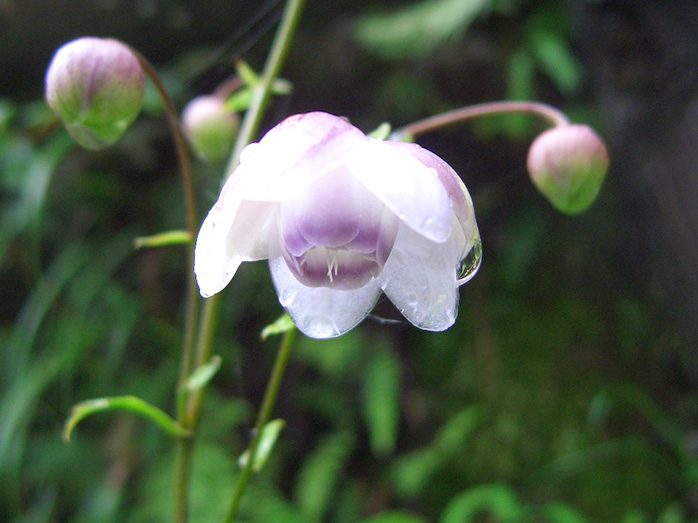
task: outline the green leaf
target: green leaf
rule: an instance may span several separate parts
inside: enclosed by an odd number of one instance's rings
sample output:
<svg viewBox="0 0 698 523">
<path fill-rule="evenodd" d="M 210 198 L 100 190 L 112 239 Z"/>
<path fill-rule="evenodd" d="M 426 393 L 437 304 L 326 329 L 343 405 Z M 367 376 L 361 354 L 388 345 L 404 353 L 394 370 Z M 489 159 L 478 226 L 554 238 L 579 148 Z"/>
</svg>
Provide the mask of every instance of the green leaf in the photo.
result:
<svg viewBox="0 0 698 523">
<path fill-rule="evenodd" d="M 268 423 L 263 427 L 257 447 L 252 468 L 253 472 L 260 472 L 264 467 L 276 443 L 281 432 L 286 425 L 284 420 L 276 419 Z M 243 469 L 246 465 L 250 454 L 248 449 L 238 458 L 238 465 Z"/>
<path fill-rule="evenodd" d="M 250 87 L 243 87 L 228 97 L 225 103 L 225 109 L 232 112 L 242 112 L 248 109 L 252 99 L 253 89 Z"/>
<path fill-rule="evenodd" d="M 149 236 L 139 237 L 135 238 L 134 243 L 134 248 L 139 249 L 146 247 L 160 247 L 165 246 L 187 244 L 192 241 L 192 237 L 188 230 L 173 230 Z"/>
<path fill-rule="evenodd" d="M 252 87 L 256 86 L 259 82 L 259 76 L 246 62 L 242 60 L 238 60 L 235 65 L 238 74 L 243 81 L 247 86 Z"/>
<path fill-rule="evenodd" d="M 471 521 L 475 521 L 475 517 L 483 513 L 493 516 L 494 520 L 503 522 L 519 520 L 526 510 L 510 487 L 503 484 L 491 484 L 478 486 L 468 490 L 453 498 L 447 506 L 440 519 L 440 523 L 465 523 Z"/>
<path fill-rule="evenodd" d="M 575 91 L 581 84 L 582 72 L 579 64 L 566 43 L 560 36 L 550 32 L 537 31 L 529 35 L 530 45 L 542 69 L 563 93 L 569 94 Z"/>
<path fill-rule="evenodd" d="M 363 395 L 363 411 L 369 434 L 369 440 L 373 453 L 379 456 L 385 456 L 393 452 L 396 444 L 400 414 L 400 367 L 395 354 L 390 350 L 386 349 L 378 351 L 369 363 L 365 376 Z"/>
<path fill-rule="evenodd" d="M 346 463 L 354 444 L 352 434 L 341 432 L 324 438 L 308 457 L 299 471 L 294 494 L 294 498 L 304 514 L 312 521 L 323 521 L 340 475 Z"/>
<path fill-rule="evenodd" d="M 445 466 L 454 455 L 460 451 L 462 447 L 481 425 L 485 418 L 483 409 L 478 405 L 472 405 L 453 416 L 437 433 L 432 444 L 425 448 L 418 449 L 397 459 L 393 464 L 391 471 L 391 476 L 397 493 L 406 497 L 412 497 L 419 493 L 441 468 Z"/>
<path fill-rule="evenodd" d="M 64 425 L 63 438 L 69 443 L 72 432 L 79 422 L 91 415 L 100 412 L 115 410 L 124 410 L 138 414 L 154 422 L 169 434 L 180 438 L 190 436 L 190 432 L 182 427 L 166 413 L 160 409 L 135 396 L 122 396 L 118 397 L 109 397 L 86 400 L 74 406 L 70 416 Z"/>
<path fill-rule="evenodd" d="M 546 505 L 544 509 L 544 513 L 547 521 L 551 523 L 587 523 L 588 520 L 573 508 L 563 503 L 557 502 L 553 502 Z"/>
<path fill-rule="evenodd" d="M 185 387 L 186 390 L 192 391 L 200 389 L 204 387 L 208 384 L 218 371 L 222 361 L 219 355 L 214 355 L 209 362 L 197 368 L 189 377 L 186 382 Z"/>
<path fill-rule="evenodd" d="M 356 28 L 356 38 L 365 45 L 384 57 L 390 59 L 401 59 L 409 57 L 421 57 L 429 55 L 440 45 L 450 39 L 463 36 L 474 19 L 491 6 L 491 0 L 425 0 L 388 14 L 373 14 L 362 17 Z"/>
<path fill-rule="evenodd" d="M 392 129 L 391 125 L 387 122 L 384 122 L 377 127 L 377 128 L 370 132 L 367 136 L 381 141 L 386 140 L 389 136 Z"/>
<path fill-rule="evenodd" d="M 264 340 L 271 336 L 283 334 L 290 330 L 295 328 L 295 325 L 289 316 L 285 312 L 273 323 L 267 326 L 262 330 L 261 335 L 261 339 Z"/>
<path fill-rule="evenodd" d="M 420 516 L 410 513 L 402 511 L 387 511 L 367 518 L 363 519 L 358 523 L 427 523 L 426 519 Z"/>
</svg>

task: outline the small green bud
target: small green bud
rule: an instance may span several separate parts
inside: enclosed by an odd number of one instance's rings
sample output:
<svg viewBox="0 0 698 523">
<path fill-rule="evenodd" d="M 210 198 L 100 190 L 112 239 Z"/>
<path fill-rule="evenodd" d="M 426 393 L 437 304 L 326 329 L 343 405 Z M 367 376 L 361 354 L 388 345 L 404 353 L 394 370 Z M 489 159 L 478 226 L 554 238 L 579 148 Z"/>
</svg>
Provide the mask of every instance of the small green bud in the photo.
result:
<svg viewBox="0 0 698 523">
<path fill-rule="evenodd" d="M 608 153 L 602 140 L 590 127 L 583 125 L 569 125 L 550 129 L 540 134 L 534 141 L 529 150 L 527 164 L 529 174 L 534 184 L 556 209 L 565 214 L 577 214 L 586 210 L 594 201 L 604 180 L 609 164 Z"/>
<path fill-rule="evenodd" d="M 195 98 L 185 107 L 182 117 L 183 128 L 193 149 L 199 157 L 206 161 L 213 162 L 224 159 L 230 154 L 239 125 L 239 119 L 238 114 L 225 108 L 225 100 L 219 97 L 210 95 Z"/>
<path fill-rule="evenodd" d="M 90 37 L 83 37 L 65 44 L 55 53 L 47 72 L 45 85 L 47 102 L 64 124 L 74 140 L 86 149 L 97 150 L 111 145 L 117 141 L 140 113 L 145 89 L 145 74 L 136 55 L 128 46 L 116 40 Z"/>
</svg>

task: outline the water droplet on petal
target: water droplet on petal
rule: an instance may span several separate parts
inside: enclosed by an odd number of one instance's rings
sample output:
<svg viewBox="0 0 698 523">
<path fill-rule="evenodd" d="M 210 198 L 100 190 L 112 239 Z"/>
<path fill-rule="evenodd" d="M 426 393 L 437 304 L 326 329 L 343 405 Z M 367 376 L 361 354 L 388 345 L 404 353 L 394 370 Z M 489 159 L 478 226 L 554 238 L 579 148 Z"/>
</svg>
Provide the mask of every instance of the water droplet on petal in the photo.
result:
<svg viewBox="0 0 698 523">
<path fill-rule="evenodd" d="M 466 256 L 466 257 L 461 260 L 457 267 L 457 285 L 459 286 L 464 284 L 471 280 L 476 274 L 481 264 L 482 258 L 482 244 L 479 235 L 473 240 L 473 246 Z"/>
</svg>

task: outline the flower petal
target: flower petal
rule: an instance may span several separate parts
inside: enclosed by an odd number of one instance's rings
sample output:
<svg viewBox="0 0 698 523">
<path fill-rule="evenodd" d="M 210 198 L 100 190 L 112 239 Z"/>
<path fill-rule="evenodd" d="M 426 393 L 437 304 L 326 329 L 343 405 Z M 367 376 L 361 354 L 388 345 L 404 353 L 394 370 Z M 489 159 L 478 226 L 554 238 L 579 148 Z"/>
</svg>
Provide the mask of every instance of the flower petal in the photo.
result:
<svg viewBox="0 0 698 523">
<path fill-rule="evenodd" d="M 382 288 L 387 296 L 410 322 L 421 329 L 432 331 L 442 331 L 452 326 L 456 319 L 458 303 L 457 268 L 466 241 L 458 227 L 454 227 L 454 233 L 447 241 L 440 243 L 433 242 L 408 227 L 401 225 L 391 253 L 380 277 Z"/>
<path fill-rule="evenodd" d="M 348 160 L 348 165 L 355 177 L 411 228 L 421 235 L 435 242 L 444 242 L 448 238 L 452 228 L 451 203 L 445 188 L 440 182 L 438 170 L 432 166 L 424 164 L 407 149 L 392 142 L 382 142 L 375 140 L 370 140 L 362 145 L 361 151 Z"/>
<path fill-rule="evenodd" d="M 440 182 L 445 189 L 452 204 L 452 210 L 463 226 L 463 228 L 466 232 L 475 225 L 474 207 L 470 195 L 461 178 L 448 163 L 432 152 L 414 143 L 396 142 L 384 142 L 388 145 L 405 150 L 425 166 L 434 169 Z M 467 222 L 473 226 L 466 226 Z M 466 237 L 471 236 L 466 233 Z"/>
<path fill-rule="evenodd" d="M 240 165 L 231 176 L 238 176 L 241 180 L 239 190 L 243 199 L 262 201 L 283 201 L 302 193 L 312 182 L 346 162 L 348 158 L 354 155 L 357 148 L 369 140 L 362 132 L 350 124 L 344 119 L 321 112 L 315 112 L 289 117 L 268 132 L 259 142 L 248 145 L 243 151 Z"/>
<path fill-rule="evenodd" d="M 292 274 L 283 258 L 279 256 L 270 260 L 270 270 L 280 302 L 301 332 L 310 337 L 321 339 L 336 337 L 345 333 L 362 321 L 370 312 L 381 293 L 377 279 L 370 280 L 365 286 L 352 290 L 340 290 L 324 287 L 307 287 L 299 282 Z"/>
<path fill-rule="evenodd" d="M 243 261 L 252 261 L 267 258 L 271 255 L 276 255 L 277 248 L 273 239 L 275 235 L 275 220 L 278 210 L 278 204 L 261 202 L 241 201 L 236 191 L 237 179 L 230 179 L 225 185 L 217 202 L 207 216 L 203 223 L 196 241 L 194 268 L 201 295 L 207 298 L 219 292 L 228 284 Z"/>
</svg>

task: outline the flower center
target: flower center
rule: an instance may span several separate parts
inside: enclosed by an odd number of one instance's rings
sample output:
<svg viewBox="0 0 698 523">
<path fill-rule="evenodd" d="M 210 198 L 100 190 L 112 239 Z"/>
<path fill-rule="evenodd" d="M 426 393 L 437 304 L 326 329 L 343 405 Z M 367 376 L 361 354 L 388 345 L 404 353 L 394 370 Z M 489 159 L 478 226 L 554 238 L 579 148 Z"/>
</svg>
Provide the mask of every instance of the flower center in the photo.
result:
<svg viewBox="0 0 698 523">
<path fill-rule="evenodd" d="M 290 270 L 302 284 L 312 287 L 329 287 L 337 289 L 357 289 L 379 274 L 392 249 L 397 230 L 398 220 L 377 198 L 353 178 L 351 174 L 338 170 L 316 180 L 301 194 L 288 201 L 280 202 L 280 230 L 283 256 Z"/>
</svg>

